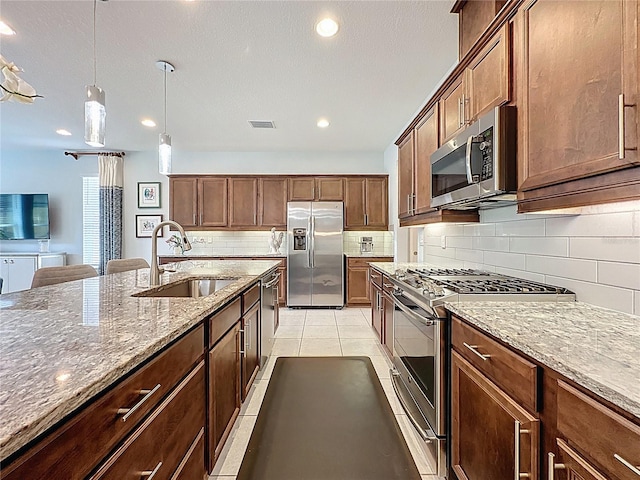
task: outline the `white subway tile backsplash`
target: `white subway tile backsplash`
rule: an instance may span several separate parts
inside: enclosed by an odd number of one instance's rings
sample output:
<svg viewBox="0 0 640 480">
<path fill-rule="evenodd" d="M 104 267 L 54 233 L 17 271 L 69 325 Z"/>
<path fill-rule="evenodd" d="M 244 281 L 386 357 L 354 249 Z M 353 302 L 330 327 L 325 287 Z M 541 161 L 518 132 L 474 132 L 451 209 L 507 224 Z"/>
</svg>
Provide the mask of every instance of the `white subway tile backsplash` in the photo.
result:
<svg viewBox="0 0 640 480">
<path fill-rule="evenodd" d="M 486 251 L 484 253 L 484 262 L 498 267 L 504 267 L 519 270 L 525 270 L 525 255 L 521 254 Z"/>
<path fill-rule="evenodd" d="M 473 262 L 479 264 L 483 264 L 484 252 L 479 250 L 465 249 L 456 249 L 456 258 L 463 261 L 468 262 Z"/>
<path fill-rule="evenodd" d="M 531 220 L 522 220 L 511 222 L 500 223 L 496 224 L 496 236 L 521 236 L 526 237 L 541 236 L 545 235 L 545 219 L 533 219 Z"/>
<path fill-rule="evenodd" d="M 425 254 L 425 258 L 434 257 L 455 258 L 455 249 L 451 248 L 443 249 L 441 247 L 429 246 L 424 247 Z"/>
<path fill-rule="evenodd" d="M 626 289 L 569 279 L 561 277 L 550 276 L 546 276 L 545 281 L 550 284 L 560 286 L 567 288 L 575 293 L 579 301 L 627 313 L 633 313 L 634 291 Z"/>
<path fill-rule="evenodd" d="M 484 210 L 480 210 L 480 222 L 484 224 L 496 222 L 504 222 L 511 221 L 520 220 L 523 218 L 517 214 L 517 206 L 515 205 L 508 206 Z"/>
<path fill-rule="evenodd" d="M 468 237 L 456 237 L 452 236 L 446 238 L 446 244 L 447 248 L 457 248 L 472 249 L 472 239 Z"/>
<path fill-rule="evenodd" d="M 495 273 L 521 278 L 537 282 L 544 283 L 545 281 L 545 276 L 542 274 L 533 273 L 522 270 L 516 270 L 507 268 L 499 267 L 495 267 Z"/>
<path fill-rule="evenodd" d="M 640 265 L 638 264 L 617 263 L 607 262 L 598 262 L 598 283 L 638 290 L 640 290 Z"/>
<path fill-rule="evenodd" d="M 636 290 L 635 292 L 634 290 L 634 314 L 640 316 L 640 291 Z"/>
<path fill-rule="evenodd" d="M 546 219 L 547 236 L 593 237 L 624 237 L 633 235 L 633 220 L 634 212 L 617 213 L 586 215 Z"/>
<path fill-rule="evenodd" d="M 536 237 L 532 238 L 528 237 L 511 237 L 509 240 L 509 251 L 516 253 L 524 253 L 545 255 L 566 257 L 569 253 L 569 239 L 565 237 L 550 237 L 542 238 Z"/>
<path fill-rule="evenodd" d="M 532 255 L 526 255 L 526 270 L 532 272 L 569 278 L 593 282 L 597 282 L 597 262 L 595 261 L 578 259 L 551 257 Z"/>
<path fill-rule="evenodd" d="M 468 237 L 489 237 L 495 236 L 495 224 L 472 224 L 468 225 L 463 226 L 464 235 Z"/>
<path fill-rule="evenodd" d="M 509 237 L 472 237 L 472 248 L 479 250 L 501 251 L 505 252 L 509 251 Z"/>
<path fill-rule="evenodd" d="M 598 260 L 618 261 L 629 263 L 640 263 L 640 238 L 625 237 L 627 238 L 605 237 L 598 238 L 594 237 L 579 237 L 570 239 L 569 255 L 573 258 L 586 258 Z"/>
</svg>

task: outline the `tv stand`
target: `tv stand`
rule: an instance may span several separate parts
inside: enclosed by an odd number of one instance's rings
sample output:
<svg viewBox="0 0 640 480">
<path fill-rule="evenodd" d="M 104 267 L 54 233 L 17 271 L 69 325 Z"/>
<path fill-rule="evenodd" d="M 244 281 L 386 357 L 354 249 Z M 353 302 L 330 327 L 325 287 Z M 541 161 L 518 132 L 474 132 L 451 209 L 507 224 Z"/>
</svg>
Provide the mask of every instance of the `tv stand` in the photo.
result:
<svg viewBox="0 0 640 480">
<path fill-rule="evenodd" d="M 2 294 L 29 289 L 36 270 L 43 267 L 58 266 L 62 266 L 66 264 L 66 252 L 49 253 L 29 252 L 0 252 L 0 276 L 3 280 Z"/>
</svg>

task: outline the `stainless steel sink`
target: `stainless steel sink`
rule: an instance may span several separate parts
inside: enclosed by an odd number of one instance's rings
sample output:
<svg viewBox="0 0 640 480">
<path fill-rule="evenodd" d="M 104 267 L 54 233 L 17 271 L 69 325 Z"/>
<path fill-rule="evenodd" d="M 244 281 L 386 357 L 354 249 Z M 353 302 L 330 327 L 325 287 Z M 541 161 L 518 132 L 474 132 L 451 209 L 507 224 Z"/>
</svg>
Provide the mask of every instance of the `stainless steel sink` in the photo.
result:
<svg viewBox="0 0 640 480">
<path fill-rule="evenodd" d="M 142 291 L 132 295 L 135 297 L 173 297 L 196 298 L 202 297 L 210 295 L 237 280 L 237 278 L 217 279 L 219 278 L 202 278 L 176 282 L 160 286 L 152 290 Z"/>
</svg>

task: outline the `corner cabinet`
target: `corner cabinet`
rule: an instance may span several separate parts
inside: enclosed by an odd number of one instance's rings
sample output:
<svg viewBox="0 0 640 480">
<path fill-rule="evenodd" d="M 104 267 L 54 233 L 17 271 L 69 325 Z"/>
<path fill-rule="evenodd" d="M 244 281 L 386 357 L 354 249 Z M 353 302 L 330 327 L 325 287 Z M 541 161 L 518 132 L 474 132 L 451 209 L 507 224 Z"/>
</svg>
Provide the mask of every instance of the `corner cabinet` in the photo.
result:
<svg viewBox="0 0 640 480">
<path fill-rule="evenodd" d="M 547 0 L 528 0 L 520 10 L 516 19 L 516 52 L 522 66 L 518 76 L 520 85 L 518 112 L 519 150 L 519 212 L 526 212 L 595 204 L 639 198 L 640 189 L 640 168 L 638 148 L 640 121 L 638 74 L 638 20 L 640 5 L 637 1 L 615 1 L 605 0 L 582 2 Z"/>
<path fill-rule="evenodd" d="M 344 226 L 345 230 L 388 230 L 388 179 L 385 175 L 384 177 L 369 177 L 363 178 L 359 177 L 347 178 L 345 181 L 345 215 Z"/>
</svg>

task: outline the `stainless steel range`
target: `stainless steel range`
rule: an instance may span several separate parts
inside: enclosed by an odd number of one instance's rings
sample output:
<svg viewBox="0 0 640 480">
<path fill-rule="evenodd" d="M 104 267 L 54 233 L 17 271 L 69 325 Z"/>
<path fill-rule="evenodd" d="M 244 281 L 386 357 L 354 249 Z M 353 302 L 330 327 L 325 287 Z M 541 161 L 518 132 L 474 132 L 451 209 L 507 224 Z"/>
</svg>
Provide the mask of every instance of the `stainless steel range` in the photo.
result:
<svg viewBox="0 0 640 480">
<path fill-rule="evenodd" d="M 449 324 L 444 306 L 445 302 L 453 303 L 475 301 L 575 301 L 575 295 L 567 289 L 513 277 L 483 271 L 464 269 L 431 269 L 418 268 L 398 271 L 389 277 L 394 286 L 394 350 L 392 382 L 400 401 L 408 416 L 425 442 L 426 449 L 431 452 L 437 463 L 437 474 L 442 477 L 446 476 L 448 465 L 448 420 L 447 407 L 449 400 Z"/>
</svg>

